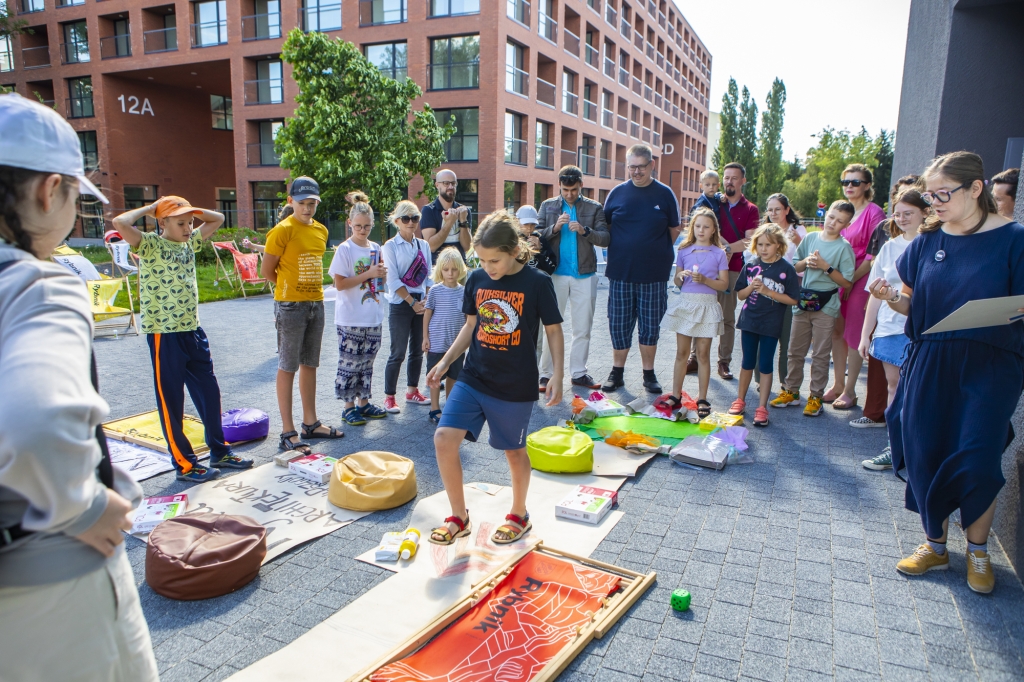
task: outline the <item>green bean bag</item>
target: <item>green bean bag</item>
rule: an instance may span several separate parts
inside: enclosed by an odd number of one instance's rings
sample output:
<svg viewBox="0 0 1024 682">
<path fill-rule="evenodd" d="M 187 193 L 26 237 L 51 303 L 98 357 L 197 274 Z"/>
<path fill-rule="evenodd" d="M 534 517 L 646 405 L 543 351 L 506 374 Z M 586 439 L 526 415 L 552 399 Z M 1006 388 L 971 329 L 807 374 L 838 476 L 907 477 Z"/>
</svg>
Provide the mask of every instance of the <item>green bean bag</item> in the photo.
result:
<svg viewBox="0 0 1024 682">
<path fill-rule="evenodd" d="M 575 429 L 551 425 L 527 436 L 527 452 L 534 470 L 552 473 L 590 473 L 593 468 L 593 441 L 590 436 Z"/>
</svg>

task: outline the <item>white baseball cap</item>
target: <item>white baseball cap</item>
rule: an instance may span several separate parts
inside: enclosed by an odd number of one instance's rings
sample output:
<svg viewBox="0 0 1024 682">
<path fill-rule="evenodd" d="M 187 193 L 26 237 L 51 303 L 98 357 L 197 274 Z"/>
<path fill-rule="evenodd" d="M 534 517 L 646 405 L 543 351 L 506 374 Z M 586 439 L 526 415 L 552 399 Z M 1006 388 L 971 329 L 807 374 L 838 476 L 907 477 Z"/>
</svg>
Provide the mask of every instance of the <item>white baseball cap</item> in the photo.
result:
<svg viewBox="0 0 1024 682">
<path fill-rule="evenodd" d="M 516 215 L 520 223 L 533 224 L 539 224 L 539 217 L 535 208 L 531 205 L 524 205 L 518 209 Z"/>
<path fill-rule="evenodd" d="M 86 176 L 79 138 L 72 126 L 52 108 L 15 94 L 0 95 L 0 165 L 48 173 L 57 173 L 78 178 L 80 194 L 91 194 L 104 203 L 110 202 Z"/>
</svg>

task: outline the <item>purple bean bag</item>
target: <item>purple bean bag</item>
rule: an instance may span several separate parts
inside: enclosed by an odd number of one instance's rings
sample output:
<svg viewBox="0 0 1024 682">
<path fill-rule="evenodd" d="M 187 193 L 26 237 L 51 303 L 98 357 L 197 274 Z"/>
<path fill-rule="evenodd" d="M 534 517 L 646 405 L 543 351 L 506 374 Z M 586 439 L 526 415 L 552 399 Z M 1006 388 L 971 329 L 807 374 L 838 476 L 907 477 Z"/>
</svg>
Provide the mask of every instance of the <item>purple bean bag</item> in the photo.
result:
<svg viewBox="0 0 1024 682">
<path fill-rule="evenodd" d="M 229 443 L 236 443 L 255 440 L 267 437 L 269 430 L 269 417 L 265 412 L 252 408 L 238 408 L 222 413 L 222 424 L 225 440 Z"/>
</svg>

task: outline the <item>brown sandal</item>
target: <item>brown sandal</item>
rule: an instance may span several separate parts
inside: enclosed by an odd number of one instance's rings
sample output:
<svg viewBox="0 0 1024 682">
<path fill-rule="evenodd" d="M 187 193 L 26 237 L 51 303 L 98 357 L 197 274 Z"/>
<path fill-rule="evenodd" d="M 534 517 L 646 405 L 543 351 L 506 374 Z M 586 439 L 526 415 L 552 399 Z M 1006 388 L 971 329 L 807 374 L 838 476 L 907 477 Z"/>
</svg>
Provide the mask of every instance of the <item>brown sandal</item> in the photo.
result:
<svg viewBox="0 0 1024 682">
<path fill-rule="evenodd" d="M 453 534 L 446 525 L 439 526 L 431 531 L 428 541 L 433 544 L 442 545 L 450 545 L 454 544 L 455 540 L 461 537 L 468 536 L 471 532 L 471 525 L 467 509 L 467 516 L 464 522 L 459 516 L 451 516 L 444 519 L 444 524 L 453 523 L 458 527 L 458 531 Z M 442 540 L 435 539 L 435 535 L 441 536 Z"/>
<path fill-rule="evenodd" d="M 496 529 L 492 536 L 492 541 L 496 544 L 510 544 L 519 540 L 528 532 L 532 529 L 532 522 L 530 521 L 528 512 L 523 518 L 511 513 L 505 516 L 506 523 Z"/>
</svg>

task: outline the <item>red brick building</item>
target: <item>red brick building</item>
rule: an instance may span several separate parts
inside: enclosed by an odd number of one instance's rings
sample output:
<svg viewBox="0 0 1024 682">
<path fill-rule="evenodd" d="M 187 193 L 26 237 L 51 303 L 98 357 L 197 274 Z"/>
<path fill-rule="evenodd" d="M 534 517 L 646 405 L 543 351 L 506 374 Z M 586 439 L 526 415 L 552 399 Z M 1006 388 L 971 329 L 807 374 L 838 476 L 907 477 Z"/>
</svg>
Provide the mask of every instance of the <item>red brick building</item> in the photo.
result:
<svg viewBox="0 0 1024 682">
<path fill-rule="evenodd" d="M 697 179 L 706 162 L 710 56 L 672 0 L 456 0 L 173 0 L 7 0 L 17 18 L 27 21 L 33 32 L 0 41 L 0 83 L 53 104 L 79 132 L 88 163 L 112 201 L 104 217 L 96 205 L 84 204 L 77 236 L 101 236 L 104 218 L 167 193 L 185 196 L 196 204 L 228 210 L 231 223 L 263 229 L 272 223 L 287 171 L 279 167 L 272 143 L 275 132 L 291 113 L 297 88 L 278 56 L 283 38 L 290 29 L 319 30 L 356 44 L 376 64 L 396 78 L 413 78 L 424 91 L 423 100 L 444 116 L 455 115 L 459 133 L 447 144 L 448 164 L 460 178 L 459 199 L 485 213 L 501 206 L 537 203 L 555 190 L 557 167 L 572 162 L 584 169 L 586 192 L 598 200 L 625 177 L 625 150 L 640 140 L 654 147 L 658 177 L 672 186 L 686 211 L 697 197 Z M 411 196 L 421 189 L 418 178 L 410 187 Z"/>
</svg>

